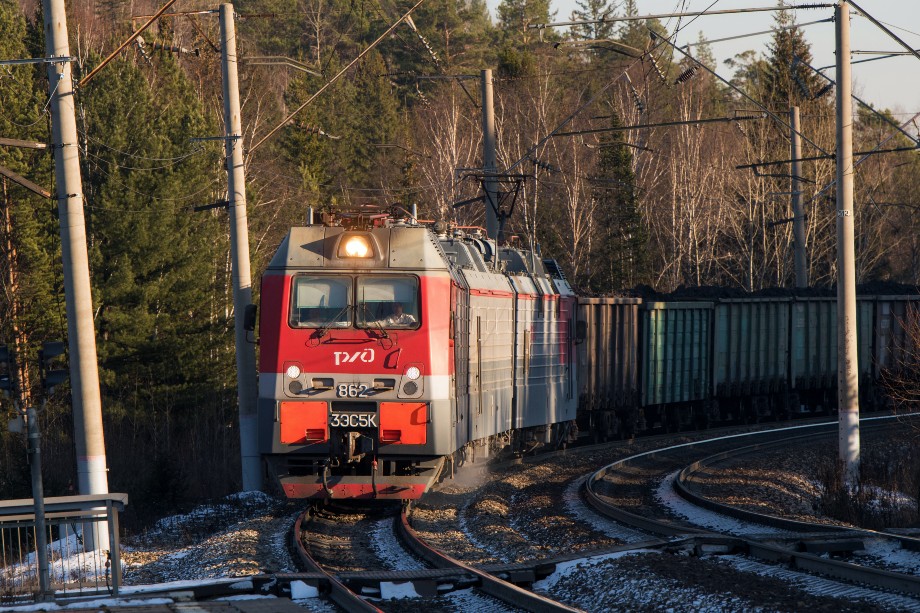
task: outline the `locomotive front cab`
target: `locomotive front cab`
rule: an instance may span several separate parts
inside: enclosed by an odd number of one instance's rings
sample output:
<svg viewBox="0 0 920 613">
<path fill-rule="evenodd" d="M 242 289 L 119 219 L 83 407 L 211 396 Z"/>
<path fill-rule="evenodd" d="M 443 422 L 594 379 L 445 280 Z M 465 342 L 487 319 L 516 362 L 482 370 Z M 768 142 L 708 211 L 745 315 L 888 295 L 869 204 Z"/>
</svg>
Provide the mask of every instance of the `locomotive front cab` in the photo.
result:
<svg viewBox="0 0 920 613">
<path fill-rule="evenodd" d="M 403 498 L 420 496 L 434 475 L 437 453 L 431 417 L 446 401 L 447 356 L 432 351 L 431 334 L 444 334 L 448 324 L 449 295 L 447 274 L 418 267 L 432 256 L 424 247 L 431 242 L 424 228 L 384 228 L 357 233 L 334 227 L 294 228 L 263 278 L 260 375 L 260 450 L 272 475 L 288 497 Z"/>
</svg>

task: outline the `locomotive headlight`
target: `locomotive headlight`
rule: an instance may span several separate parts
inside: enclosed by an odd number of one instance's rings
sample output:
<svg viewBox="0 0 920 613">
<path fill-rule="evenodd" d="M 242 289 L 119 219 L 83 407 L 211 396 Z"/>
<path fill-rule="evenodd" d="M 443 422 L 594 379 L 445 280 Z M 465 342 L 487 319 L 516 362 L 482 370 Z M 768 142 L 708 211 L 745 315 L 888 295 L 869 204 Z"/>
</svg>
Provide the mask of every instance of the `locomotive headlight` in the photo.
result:
<svg viewBox="0 0 920 613">
<path fill-rule="evenodd" d="M 417 380 L 420 376 L 420 368 L 412 366 L 406 370 L 405 374 L 408 379 L 413 380 Z"/>
<path fill-rule="evenodd" d="M 291 364 L 286 369 L 285 373 L 288 378 L 294 379 L 298 378 L 301 374 L 301 368 L 296 364 Z"/>
<path fill-rule="evenodd" d="M 365 258 L 373 256 L 373 252 L 368 237 L 360 235 L 355 235 L 345 240 L 339 254 L 340 257 L 357 258 Z"/>
</svg>

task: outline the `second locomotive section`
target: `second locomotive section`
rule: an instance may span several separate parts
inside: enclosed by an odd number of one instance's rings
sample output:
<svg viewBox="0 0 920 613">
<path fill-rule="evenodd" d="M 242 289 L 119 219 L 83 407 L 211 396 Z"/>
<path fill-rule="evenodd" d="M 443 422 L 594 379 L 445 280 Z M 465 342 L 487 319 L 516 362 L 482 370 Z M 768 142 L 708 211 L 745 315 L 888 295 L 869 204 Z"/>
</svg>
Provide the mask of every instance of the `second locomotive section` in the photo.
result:
<svg viewBox="0 0 920 613">
<path fill-rule="evenodd" d="M 307 226 L 292 229 L 263 275 L 260 332 L 259 447 L 271 475 L 287 497 L 382 498 L 415 498 L 422 494 L 450 461 L 511 443 L 524 446 L 531 441 L 563 440 L 573 433 L 577 397 L 573 339 L 575 298 L 562 278 L 552 279 L 531 253 L 510 249 L 494 250 L 491 242 L 435 235 L 426 227 L 385 223 L 378 227 Z"/>
</svg>

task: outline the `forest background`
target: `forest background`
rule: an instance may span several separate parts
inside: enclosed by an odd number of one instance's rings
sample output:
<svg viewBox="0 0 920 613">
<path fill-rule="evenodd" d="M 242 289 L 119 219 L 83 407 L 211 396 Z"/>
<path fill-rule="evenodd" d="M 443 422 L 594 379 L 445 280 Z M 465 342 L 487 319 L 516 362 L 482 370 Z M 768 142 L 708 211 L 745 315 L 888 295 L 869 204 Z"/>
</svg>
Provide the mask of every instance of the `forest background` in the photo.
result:
<svg viewBox="0 0 920 613">
<path fill-rule="evenodd" d="M 494 23 L 482 0 L 428 0 L 384 42 L 263 146 L 246 154 L 248 208 L 254 280 L 290 226 L 304 222 L 308 205 L 322 211 L 417 205 L 422 218 L 481 226 L 482 207 L 452 205 L 480 194 L 480 184 L 463 170 L 481 167 L 480 69 L 493 68 L 499 168 L 526 175 L 507 228 L 517 243 L 558 259 L 571 283 L 583 294 L 612 294 L 642 285 L 666 292 L 685 286 L 721 285 L 749 291 L 794 284 L 789 165 L 737 169 L 738 165 L 789 158 L 789 127 L 763 116 L 763 108 L 784 118 L 793 104 L 801 108 L 805 157 L 834 152 L 834 90 L 810 66 L 811 52 L 790 11 L 767 17 L 775 29 L 766 53 L 748 51 L 717 67 L 703 37 L 687 51 L 726 79 L 718 79 L 663 41 L 671 34 L 656 20 L 578 26 L 562 31 L 528 29 L 550 20 L 550 0 L 501 0 Z M 228 215 L 224 209 L 193 210 L 227 197 L 222 147 L 192 139 L 223 134 L 218 22 L 208 1 L 182 0 L 173 9 L 190 14 L 162 18 L 76 95 L 110 488 L 131 494 L 129 521 L 142 521 L 188 503 L 225 494 L 240 487 Z M 403 0 L 237 0 L 243 136 L 249 148 L 348 63 L 411 5 Z M 44 401 L 36 378 L 36 352 L 42 341 L 66 338 L 57 206 L 3 178 L 0 184 L 0 341 L 15 349 L 19 405 L 41 405 L 46 495 L 70 494 L 75 481 L 71 415 L 66 389 Z M 920 164 L 914 151 L 871 156 L 856 169 L 856 280 L 919 283 L 920 236 L 915 218 Z M 75 77 L 85 75 L 160 6 L 159 0 L 83 0 L 67 3 Z M 833 159 L 804 163 L 808 274 L 812 286 L 831 288 L 836 278 Z M 0 137 L 48 142 L 48 83 L 43 67 L 0 67 Z M 0 0 L 0 60 L 44 56 L 40 3 L 35 0 Z M 912 123 L 901 134 L 891 113 L 857 107 L 854 150 L 914 146 Z M 0 429 L 0 498 L 30 497 L 23 436 Z M 54 174 L 49 154 L 0 146 L 0 164 L 50 189 Z M 626 0 L 615 13 L 609 0 L 577 0 L 576 20 L 637 13 L 635 2 Z M 310 70 L 258 63 L 264 56 L 292 57 Z M 734 120 L 624 130 L 616 128 L 712 118 Z M 12 417 L 12 403 L 3 400 L 0 413 Z M 548 137 L 553 132 L 590 132 Z"/>
</svg>

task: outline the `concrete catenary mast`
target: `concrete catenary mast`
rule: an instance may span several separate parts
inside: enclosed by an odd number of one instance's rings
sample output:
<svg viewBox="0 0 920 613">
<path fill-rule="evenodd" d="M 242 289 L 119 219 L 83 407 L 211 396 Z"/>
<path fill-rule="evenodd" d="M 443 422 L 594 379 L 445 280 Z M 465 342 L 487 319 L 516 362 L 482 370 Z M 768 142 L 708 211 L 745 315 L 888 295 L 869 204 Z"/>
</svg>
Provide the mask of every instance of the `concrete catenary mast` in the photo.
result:
<svg viewBox="0 0 920 613">
<path fill-rule="evenodd" d="M 802 199 L 801 182 L 802 172 L 799 106 L 792 106 L 789 115 L 791 129 L 790 133 L 791 139 L 791 190 L 793 214 L 795 286 L 799 288 L 808 287 L 808 277 L 806 251 L 805 217 L 802 205 Z"/>
<path fill-rule="evenodd" d="M 492 73 L 491 69 L 483 69 L 481 73 L 481 85 L 483 140 L 483 165 L 485 201 L 485 214 L 487 237 L 492 240 L 499 240 L 498 197 L 497 183 L 494 177 L 496 170 L 496 137 L 494 116 L 493 85 Z"/>
<path fill-rule="evenodd" d="M 228 177 L 228 199 L 230 215 L 230 241 L 232 266 L 239 414 L 243 491 L 259 490 L 263 482 L 257 442 L 257 399 L 255 353 L 254 344 L 248 341 L 245 326 L 246 311 L 252 306 L 252 295 L 242 131 L 238 79 L 238 64 L 233 5 L 225 2 L 219 8 L 222 65 L 226 160 Z"/>
<path fill-rule="evenodd" d="M 836 120 L 837 238 L 838 259 L 837 299 L 838 353 L 839 459 L 843 466 L 844 483 L 852 484 L 858 478 L 860 453 L 858 378 L 858 364 L 853 197 L 854 187 L 854 174 L 852 140 L 852 122 L 850 26 L 849 7 L 846 1 L 840 1 L 835 10 L 837 87 L 836 94 L 837 116 Z"/>
<path fill-rule="evenodd" d="M 68 330 L 70 373 L 74 419 L 77 476 L 79 493 L 85 495 L 108 494 L 107 469 L 102 422 L 101 399 L 89 272 L 84 205 L 78 147 L 71 65 L 64 0 L 43 0 L 46 57 L 63 59 L 48 64 L 51 123 L 51 145 L 54 157 L 56 195 L 59 215 L 66 311 Z M 107 525 L 99 524 L 97 545 L 108 543 Z M 92 541 L 84 540 L 88 548 Z"/>
</svg>

